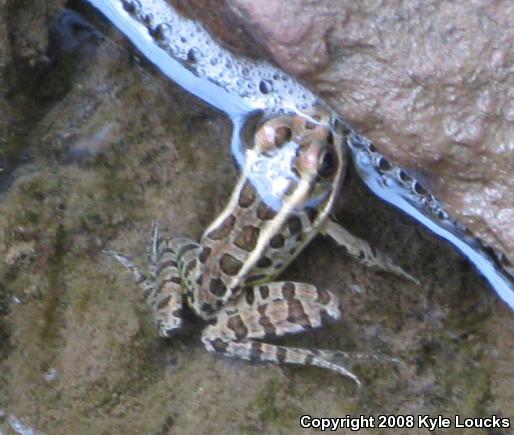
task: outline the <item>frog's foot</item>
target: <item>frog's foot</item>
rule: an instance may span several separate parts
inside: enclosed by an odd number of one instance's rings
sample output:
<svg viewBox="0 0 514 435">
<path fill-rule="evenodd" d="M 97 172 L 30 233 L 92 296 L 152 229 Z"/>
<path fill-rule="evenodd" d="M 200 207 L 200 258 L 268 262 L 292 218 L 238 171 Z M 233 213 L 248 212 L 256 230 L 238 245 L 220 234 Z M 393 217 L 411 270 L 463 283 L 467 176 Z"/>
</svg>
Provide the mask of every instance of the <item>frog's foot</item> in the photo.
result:
<svg viewBox="0 0 514 435">
<path fill-rule="evenodd" d="M 419 280 L 405 271 L 391 259 L 385 256 L 367 242 L 353 235 L 344 228 L 329 218 L 322 232 L 331 237 L 334 241 L 347 250 L 349 254 L 368 267 L 376 267 L 382 270 L 393 273 L 413 282 L 417 285 L 420 285 Z"/>
<path fill-rule="evenodd" d="M 149 267 L 149 278 L 144 274 L 139 267 L 126 257 L 116 251 L 103 251 L 108 255 L 112 256 L 131 272 L 134 280 L 141 288 L 146 299 L 152 310 L 154 320 L 160 336 L 165 337 L 171 336 L 175 331 L 183 326 L 182 311 L 183 304 L 182 281 L 177 263 L 177 254 L 184 245 L 193 243 L 188 239 L 175 239 L 168 241 L 160 239 L 158 224 L 154 223 L 150 244 Z"/>
<path fill-rule="evenodd" d="M 327 290 L 320 290 L 309 284 L 286 282 L 274 282 L 254 288 L 246 288 L 246 294 L 232 305 L 225 307 L 211 325 L 204 330 L 202 340 L 207 350 L 224 354 L 224 355 L 254 361 L 270 362 L 279 364 L 283 363 L 314 366 L 331 370 L 350 378 L 360 386 L 360 380 L 342 365 L 333 361 L 339 352 L 327 350 L 294 348 L 270 344 L 255 340 L 268 339 L 301 332 L 320 327 L 325 319 L 338 320 L 340 316 L 339 299 Z"/>
</svg>

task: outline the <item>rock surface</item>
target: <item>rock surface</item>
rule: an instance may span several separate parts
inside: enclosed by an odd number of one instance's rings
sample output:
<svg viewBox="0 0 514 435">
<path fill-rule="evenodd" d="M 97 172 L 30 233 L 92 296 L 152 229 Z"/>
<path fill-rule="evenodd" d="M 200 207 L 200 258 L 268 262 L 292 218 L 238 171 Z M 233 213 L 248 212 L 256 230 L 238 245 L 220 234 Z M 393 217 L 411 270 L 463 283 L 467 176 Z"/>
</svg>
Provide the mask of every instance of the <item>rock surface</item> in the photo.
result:
<svg viewBox="0 0 514 435">
<path fill-rule="evenodd" d="M 20 46 L 47 47 L 47 33 L 44 25 L 37 39 L 1 48 L 7 70 L 21 72 L 6 77 L 7 97 L 0 98 L 18 116 L 16 124 L 8 123 L 7 145 L 23 151 L 24 158 L 11 165 L 0 201 L 0 432 L 11 435 L 15 422 L 48 434 L 109 434 L 298 433 L 300 415 L 327 416 L 398 414 L 489 416 L 514 417 L 514 316 L 457 253 L 418 225 L 370 195 L 354 174 L 344 188 L 344 207 L 337 217 L 350 231 L 373 242 L 421 281 L 420 288 L 391 275 L 363 268 L 328 240 L 318 237 L 284 274 L 283 279 L 309 282 L 333 291 L 343 299 L 343 321 L 285 341 L 289 345 L 338 349 L 398 357 L 402 364 L 356 364 L 353 368 L 365 385 L 360 391 L 346 378 L 314 368 L 252 365 L 206 353 L 199 340 L 200 328 L 166 341 L 158 339 L 147 308 L 129 277 L 119 266 L 102 254 L 102 249 L 115 249 L 133 256 L 135 262 L 144 266 L 151 221 L 158 218 L 166 235 L 185 235 L 196 239 L 225 204 L 236 177 L 229 152 L 230 124 L 222 115 L 206 108 L 169 82 L 144 61 L 120 35 L 97 17 L 95 23 L 106 37 L 102 40 L 80 36 L 81 43 L 73 53 L 34 50 L 27 60 L 47 57 L 51 62 L 28 62 L 18 71 L 14 62 Z M 27 1 L 10 18 L 14 28 L 28 16 L 48 13 L 61 2 Z M 416 427 L 402 433 L 423 434 L 427 431 Z"/>
<path fill-rule="evenodd" d="M 514 263 L 514 3 L 509 0 L 405 1 L 297 0 L 224 0 L 224 6 L 235 19 L 235 28 L 253 37 L 260 47 L 264 47 L 278 66 L 300 79 L 335 108 L 359 131 L 369 137 L 380 151 L 393 161 L 418 173 L 455 218 L 465 224 L 479 237 L 506 253 Z M 193 4 L 220 9 L 219 2 L 198 0 Z M 215 16 L 207 22 L 223 39 L 222 23 L 213 23 Z M 194 13 L 196 8 L 190 5 L 189 12 Z"/>
</svg>

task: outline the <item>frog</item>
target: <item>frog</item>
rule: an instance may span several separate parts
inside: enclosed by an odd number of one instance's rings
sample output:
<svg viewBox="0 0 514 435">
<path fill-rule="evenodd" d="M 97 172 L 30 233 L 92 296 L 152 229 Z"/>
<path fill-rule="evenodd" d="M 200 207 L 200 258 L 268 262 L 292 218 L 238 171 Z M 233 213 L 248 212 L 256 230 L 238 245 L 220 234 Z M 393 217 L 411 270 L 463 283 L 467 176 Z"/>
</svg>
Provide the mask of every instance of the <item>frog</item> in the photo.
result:
<svg viewBox="0 0 514 435">
<path fill-rule="evenodd" d="M 325 109 L 315 108 L 308 112 L 279 116 L 266 120 L 254 131 L 253 142 L 244 150 L 245 156 L 240 175 L 226 207 L 207 228 L 198 242 L 184 237 L 168 239 L 161 237 L 158 223 L 154 222 L 150 241 L 148 274 L 118 251 L 105 251 L 130 272 L 148 302 L 159 336 L 169 338 L 184 328 L 185 322 L 184 310 L 188 309 L 206 323 L 200 340 L 208 351 L 248 361 L 313 366 L 330 370 L 351 379 L 360 385 L 358 377 L 340 362 L 368 358 L 365 354 L 322 349 L 309 349 L 273 344 L 274 339 L 311 330 L 341 318 L 341 301 L 334 292 L 308 283 L 277 280 L 279 276 L 316 235 L 327 235 L 364 265 L 394 273 L 419 284 L 416 279 L 366 241 L 355 236 L 337 223 L 331 216 L 342 187 L 348 164 L 346 144 L 350 132 Z"/>
</svg>

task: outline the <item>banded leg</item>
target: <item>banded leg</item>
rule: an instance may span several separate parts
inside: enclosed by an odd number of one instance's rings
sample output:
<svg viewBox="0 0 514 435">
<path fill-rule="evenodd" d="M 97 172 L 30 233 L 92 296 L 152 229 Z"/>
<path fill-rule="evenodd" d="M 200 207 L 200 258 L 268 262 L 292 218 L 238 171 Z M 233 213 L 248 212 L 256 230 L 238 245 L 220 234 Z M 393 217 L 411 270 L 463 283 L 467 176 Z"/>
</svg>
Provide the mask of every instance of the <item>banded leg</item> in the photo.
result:
<svg viewBox="0 0 514 435">
<path fill-rule="evenodd" d="M 328 219 L 322 232 L 330 237 L 339 245 L 344 247 L 348 252 L 351 255 L 363 264 L 369 267 L 376 267 L 382 270 L 393 273 L 413 282 L 417 285 L 420 285 L 419 280 L 402 269 L 401 267 L 394 263 L 392 259 L 385 256 L 366 241 L 359 238 L 353 235 L 340 225 L 330 219 Z"/>
<path fill-rule="evenodd" d="M 183 245 L 193 243 L 188 239 L 174 239 L 170 241 L 164 241 L 160 240 L 158 224 L 154 223 L 150 244 L 149 265 L 149 278 L 134 263 L 121 254 L 114 251 L 103 251 L 119 261 L 127 270 L 131 271 L 135 281 L 142 289 L 145 297 L 152 310 L 154 320 L 160 336 L 168 337 L 183 325 L 182 313 L 183 299 L 181 284 L 181 279 L 176 260 L 178 252 Z"/>
<path fill-rule="evenodd" d="M 221 310 L 215 322 L 206 328 L 202 335 L 202 341 L 208 351 L 221 353 L 227 356 L 253 361 L 307 365 L 328 369 L 350 378 L 360 385 L 358 378 L 343 366 L 333 361 L 340 355 L 352 360 L 351 354 L 327 350 L 294 348 L 264 343 L 256 340 L 268 339 L 301 332 L 321 326 L 324 320 L 337 320 L 341 316 L 338 297 L 325 290 L 320 290 L 309 284 L 286 282 L 274 282 L 254 288 L 248 288 L 244 296 L 234 303 Z"/>
<path fill-rule="evenodd" d="M 154 320 L 157 326 L 158 332 L 161 337 L 170 337 L 178 330 L 184 326 L 183 314 L 182 312 L 184 301 L 184 292 L 182 276 L 179 269 L 178 256 L 182 248 L 193 243 L 191 240 L 184 238 L 177 238 L 170 240 L 160 241 L 158 233 L 154 236 L 153 246 L 157 246 L 155 256 L 156 260 L 154 268 L 155 272 L 155 290 L 149 295 L 148 302 L 152 309 Z"/>
</svg>

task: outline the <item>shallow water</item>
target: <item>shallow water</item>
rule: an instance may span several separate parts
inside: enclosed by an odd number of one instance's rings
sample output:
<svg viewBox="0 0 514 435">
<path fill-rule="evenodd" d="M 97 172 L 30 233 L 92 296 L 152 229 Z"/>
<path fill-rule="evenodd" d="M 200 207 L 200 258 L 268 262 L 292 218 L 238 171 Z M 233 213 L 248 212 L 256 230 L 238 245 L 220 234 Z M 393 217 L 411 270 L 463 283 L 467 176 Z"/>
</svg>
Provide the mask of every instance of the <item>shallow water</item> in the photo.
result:
<svg viewBox="0 0 514 435">
<path fill-rule="evenodd" d="M 236 177 L 229 150 L 233 126 L 225 116 L 205 106 L 160 75 L 117 31 L 91 14 L 90 19 L 105 38 L 80 44 L 86 49 L 65 60 L 74 73 L 67 75 L 69 86 L 45 108 L 24 137 L 32 160 L 13 169 L 11 185 L 0 204 L 0 244 L 7 257 L 0 265 L 0 410 L 0 429 L 9 434 L 13 429 L 6 416 L 13 415 L 25 426 L 47 433 L 297 433 L 301 415 L 329 416 L 394 414 L 491 415 L 513 416 L 513 316 L 458 254 L 415 222 L 371 196 L 353 171 L 347 181 L 337 217 L 350 231 L 375 243 L 421 281 L 419 288 L 394 276 L 363 268 L 323 237 L 315 240 L 284 274 L 284 279 L 311 282 L 336 292 L 343 300 L 344 320 L 315 332 L 284 340 L 288 344 L 386 354 L 400 358 L 404 364 L 359 364 L 353 368 L 365 384 L 361 392 L 348 380 L 318 369 L 249 364 L 209 354 L 200 346 L 198 329 L 168 341 L 157 339 L 148 311 L 137 290 L 118 265 L 101 255 L 102 249 L 114 249 L 133 255 L 138 264 L 145 264 L 147 243 L 152 221 L 158 218 L 167 234 L 197 237 L 224 206 Z M 50 74 L 44 84 L 62 76 Z M 404 433 L 426 433 L 416 429 Z"/>
</svg>

